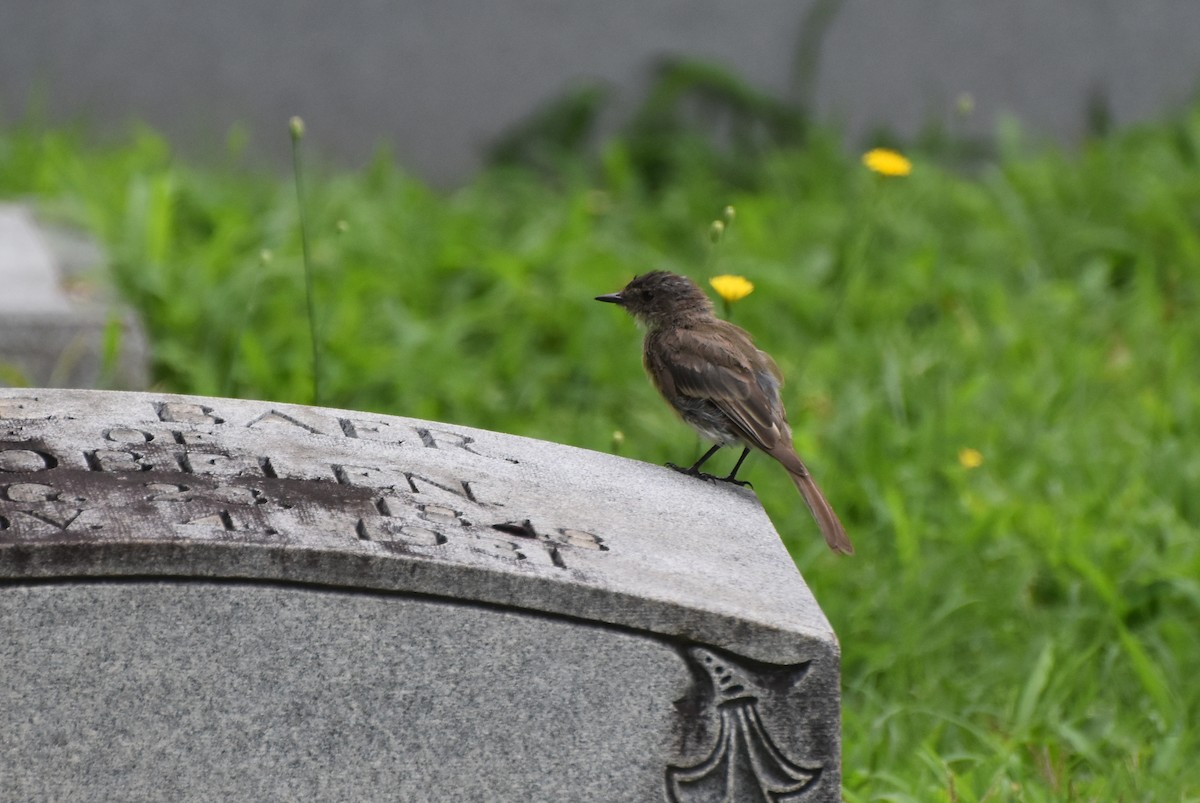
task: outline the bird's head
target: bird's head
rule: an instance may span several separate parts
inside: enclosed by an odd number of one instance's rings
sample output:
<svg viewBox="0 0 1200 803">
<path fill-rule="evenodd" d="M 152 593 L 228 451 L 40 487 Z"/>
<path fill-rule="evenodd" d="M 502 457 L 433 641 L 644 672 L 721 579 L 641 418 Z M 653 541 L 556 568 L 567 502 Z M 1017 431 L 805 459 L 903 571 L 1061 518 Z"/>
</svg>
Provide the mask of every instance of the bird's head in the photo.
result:
<svg viewBox="0 0 1200 803">
<path fill-rule="evenodd" d="M 655 271 L 635 277 L 619 292 L 595 297 L 598 301 L 614 303 L 623 307 L 639 322 L 650 328 L 681 320 L 694 315 L 711 315 L 713 307 L 711 302 L 704 292 L 689 278 L 666 271 Z"/>
</svg>

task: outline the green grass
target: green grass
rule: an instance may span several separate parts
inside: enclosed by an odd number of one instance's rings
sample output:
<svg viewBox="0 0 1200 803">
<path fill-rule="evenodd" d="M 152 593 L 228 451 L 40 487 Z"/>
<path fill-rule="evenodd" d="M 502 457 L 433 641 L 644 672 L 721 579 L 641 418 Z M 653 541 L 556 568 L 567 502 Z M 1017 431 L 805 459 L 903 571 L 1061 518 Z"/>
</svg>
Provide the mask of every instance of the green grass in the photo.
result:
<svg viewBox="0 0 1200 803">
<path fill-rule="evenodd" d="M 622 454 L 650 461 L 688 461 L 702 446 L 657 399 L 640 371 L 639 334 L 627 317 L 591 298 L 618 288 L 635 272 L 664 266 L 703 279 L 720 271 L 744 274 L 758 286 L 732 313 L 781 364 L 798 446 L 850 530 L 859 555 L 843 560 L 828 553 L 782 471 L 758 457 L 746 472 L 840 636 L 843 649 L 845 794 L 849 801 L 1200 800 L 1200 381 L 1200 108 L 1174 121 L 1097 140 L 1072 155 L 1007 137 L 996 154 L 962 169 L 949 151 L 915 152 L 912 176 L 888 180 L 870 174 L 826 132 L 812 131 L 804 148 L 762 152 L 735 167 L 691 141 L 663 151 L 648 181 L 637 140 L 612 141 L 595 162 L 561 156 L 551 169 L 496 168 L 452 194 L 435 193 L 381 157 L 358 173 L 315 170 L 306 176 L 324 404 L 451 421 L 609 451 L 623 432 Z M 139 309 L 152 336 L 156 382 L 170 391 L 309 402 L 312 384 L 295 195 L 287 178 L 258 176 L 237 164 L 197 169 L 145 131 L 112 148 L 92 148 L 67 131 L 19 128 L 0 135 L 0 194 L 35 197 L 45 213 L 80 222 L 105 241 L 123 294 Z M 714 256 L 707 229 L 727 203 L 738 217 Z M 982 452 L 982 466 L 966 469 L 957 456 L 967 446 Z"/>
</svg>

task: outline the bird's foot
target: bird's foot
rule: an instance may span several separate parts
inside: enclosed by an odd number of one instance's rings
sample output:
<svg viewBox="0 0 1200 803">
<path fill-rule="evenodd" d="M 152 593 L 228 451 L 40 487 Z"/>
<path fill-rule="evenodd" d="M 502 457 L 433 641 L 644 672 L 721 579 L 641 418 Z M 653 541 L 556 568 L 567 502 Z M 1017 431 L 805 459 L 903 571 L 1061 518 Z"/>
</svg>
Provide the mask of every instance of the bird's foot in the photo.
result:
<svg viewBox="0 0 1200 803">
<path fill-rule="evenodd" d="M 741 487 L 748 487 L 753 488 L 752 482 L 739 480 L 732 474 L 722 478 L 714 478 L 718 481 L 732 484 Z"/>
<path fill-rule="evenodd" d="M 722 481 L 722 479 L 713 475 L 702 472 L 694 466 L 690 467 L 683 467 L 669 462 L 664 465 L 666 467 L 683 474 L 708 481 Z"/>
</svg>

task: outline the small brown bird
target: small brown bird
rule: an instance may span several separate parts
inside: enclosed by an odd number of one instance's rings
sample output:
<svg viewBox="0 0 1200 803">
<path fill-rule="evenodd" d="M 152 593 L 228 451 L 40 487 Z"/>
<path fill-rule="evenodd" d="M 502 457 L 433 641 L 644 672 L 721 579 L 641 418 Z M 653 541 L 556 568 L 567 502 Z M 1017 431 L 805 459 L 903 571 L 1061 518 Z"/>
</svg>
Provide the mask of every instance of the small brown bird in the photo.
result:
<svg viewBox="0 0 1200 803">
<path fill-rule="evenodd" d="M 645 329 L 643 364 L 655 387 L 682 419 L 715 445 L 688 469 L 670 466 L 687 474 L 742 484 L 735 475 L 752 447 L 766 453 L 784 466 L 810 509 L 830 549 L 852 555 L 853 548 L 840 521 L 796 453 L 779 392 L 783 379 L 773 358 L 757 348 L 745 330 L 715 316 L 710 299 L 691 279 L 668 272 L 656 271 L 635 277 L 624 289 L 595 299 L 623 306 Z M 740 442 L 744 449 L 728 478 L 717 478 L 700 473 L 700 467 L 722 446 Z"/>
</svg>

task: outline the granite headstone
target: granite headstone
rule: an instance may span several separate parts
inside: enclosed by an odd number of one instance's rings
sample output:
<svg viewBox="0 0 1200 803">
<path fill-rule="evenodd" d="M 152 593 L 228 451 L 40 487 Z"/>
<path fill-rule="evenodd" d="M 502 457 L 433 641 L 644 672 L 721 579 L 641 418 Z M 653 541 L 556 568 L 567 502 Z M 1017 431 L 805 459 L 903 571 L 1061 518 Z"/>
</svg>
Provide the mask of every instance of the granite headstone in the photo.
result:
<svg viewBox="0 0 1200 803">
<path fill-rule="evenodd" d="M 147 385 L 147 348 L 144 334 L 135 314 L 111 300 L 100 277 L 104 255 L 92 240 L 73 230 L 44 224 L 24 205 L 0 203 L 0 384 L 30 384 L 57 387 L 94 387 L 102 383 L 115 388 L 140 389 Z"/>
<path fill-rule="evenodd" d="M 840 799 L 839 650 L 834 634 L 752 493 L 615 456 L 458 426 L 374 414 L 252 401 L 119 392 L 0 389 L 0 730 L 0 799 L 174 800 L 633 801 L 836 801 Z"/>
</svg>

